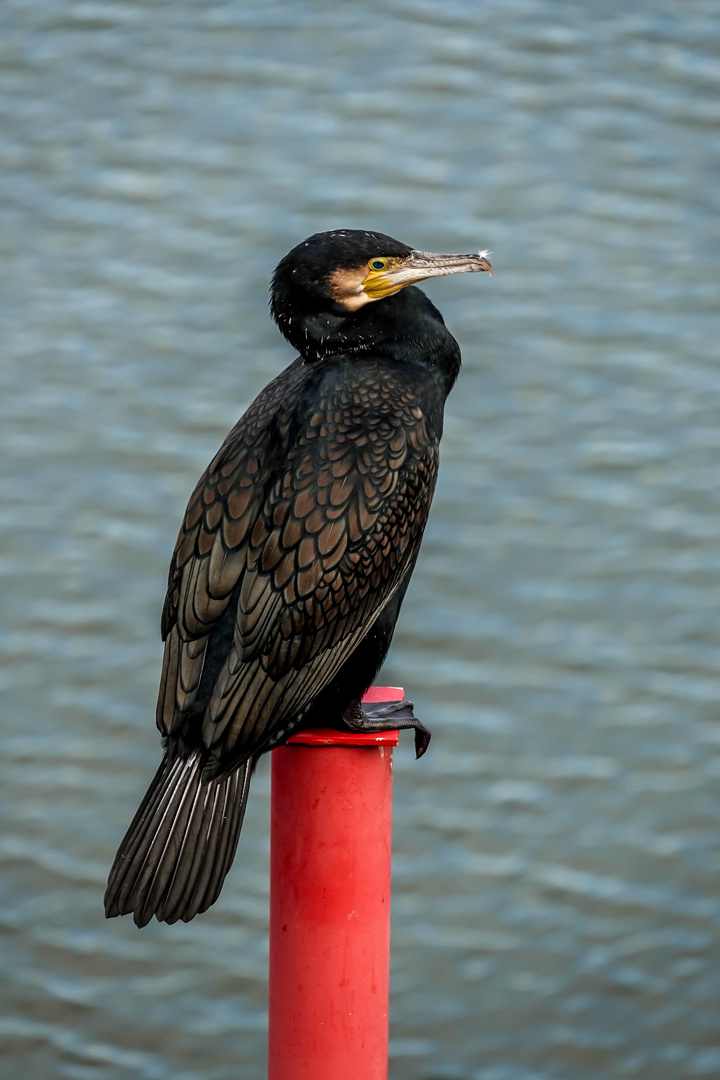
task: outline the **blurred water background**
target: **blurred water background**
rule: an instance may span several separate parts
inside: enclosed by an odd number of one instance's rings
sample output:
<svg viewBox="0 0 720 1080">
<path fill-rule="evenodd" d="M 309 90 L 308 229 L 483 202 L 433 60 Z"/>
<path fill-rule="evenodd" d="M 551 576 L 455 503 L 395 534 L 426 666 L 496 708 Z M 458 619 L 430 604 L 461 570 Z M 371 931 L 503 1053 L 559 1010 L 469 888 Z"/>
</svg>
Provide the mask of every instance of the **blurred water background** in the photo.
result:
<svg viewBox="0 0 720 1080">
<path fill-rule="evenodd" d="M 100 903 L 108 865 L 160 755 L 153 717 L 160 658 L 159 615 L 170 553 L 188 492 L 228 429 L 263 385 L 293 357 L 266 315 L 267 282 L 277 259 L 307 234 L 334 226 L 378 228 L 426 250 L 492 249 L 496 276 L 450 278 L 427 288 L 463 347 L 464 371 L 448 406 L 439 493 L 383 681 L 404 685 L 435 736 L 429 756 L 415 764 L 408 736 L 396 757 L 391 1076 L 396 1080 L 664 1080 L 720 1076 L 720 736 L 719 415 L 720 5 L 717 1 L 389 0 L 349 4 L 288 0 L 5 0 L 0 8 L 2 555 L 1 926 L 2 1076 L 86 1080 L 260 1080 L 265 1072 L 268 855 L 268 761 L 259 769 L 235 867 L 216 908 L 186 927 L 104 922 Z"/>
</svg>

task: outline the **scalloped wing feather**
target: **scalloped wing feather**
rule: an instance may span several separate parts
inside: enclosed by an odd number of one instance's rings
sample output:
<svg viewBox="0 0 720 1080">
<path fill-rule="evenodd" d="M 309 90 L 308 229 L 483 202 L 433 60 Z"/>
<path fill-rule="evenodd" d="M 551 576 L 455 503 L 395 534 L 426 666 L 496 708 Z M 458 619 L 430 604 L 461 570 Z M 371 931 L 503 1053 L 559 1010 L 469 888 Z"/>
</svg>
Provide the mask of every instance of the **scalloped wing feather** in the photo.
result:
<svg viewBox="0 0 720 1080">
<path fill-rule="evenodd" d="M 422 537 L 437 472 L 437 444 L 412 396 L 379 369 L 368 379 L 360 372 L 349 394 L 347 376 L 329 389 L 305 428 L 298 435 L 284 471 L 277 479 L 252 529 L 238 608 L 233 646 L 215 686 L 203 723 L 203 739 L 219 758 L 248 755 L 275 741 L 330 681 L 387 604 L 415 558 Z M 379 403 L 371 398 L 379 382 L 382 393 Z"/>
<path fill-rule="evenodd" d="M 195 706 L 210 639 L 232 596 L 238 597 L 233 641 L 217 675 L 203 719 L 203 739 L 220 763 L 236 762 L 279 740 L 333 677 L 387 604 L 418 553 L 437 473 L 437 441 L 415 399 L 400 378 L 376 363 L 353 364 L 326 375 L 314 409 L 302 418 L 303 383 L 316 377 L 298 360 L 263 391 L 226 440 L 191 496 L 172 561 L 163 618 L 166 649 L 158 708 L 158 726 L 165 735 L 177 730 Z"/>
</svg>

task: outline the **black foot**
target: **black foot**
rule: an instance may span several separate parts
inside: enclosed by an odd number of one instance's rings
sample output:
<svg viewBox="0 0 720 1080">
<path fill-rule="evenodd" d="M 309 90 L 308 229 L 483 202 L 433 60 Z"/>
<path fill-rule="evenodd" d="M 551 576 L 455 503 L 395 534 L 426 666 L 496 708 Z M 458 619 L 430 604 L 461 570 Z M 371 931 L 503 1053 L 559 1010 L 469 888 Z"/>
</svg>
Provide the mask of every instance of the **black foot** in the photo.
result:
<svg viewBox="0 0 720 1080">
<path fill-rule="evenodd" d="M 343 715 L 343 724 L 352 732 L 381 732 L 402 729 L 414 729 L 416 759 L 420 758 L 426 751 L 430 742 L 431 734 L 421 721 L 414 716 L 412 702 L 404 701 L 384 704 L 366 704 L 362 707 L 356 703 L 348 707 Z"/>
</svg>

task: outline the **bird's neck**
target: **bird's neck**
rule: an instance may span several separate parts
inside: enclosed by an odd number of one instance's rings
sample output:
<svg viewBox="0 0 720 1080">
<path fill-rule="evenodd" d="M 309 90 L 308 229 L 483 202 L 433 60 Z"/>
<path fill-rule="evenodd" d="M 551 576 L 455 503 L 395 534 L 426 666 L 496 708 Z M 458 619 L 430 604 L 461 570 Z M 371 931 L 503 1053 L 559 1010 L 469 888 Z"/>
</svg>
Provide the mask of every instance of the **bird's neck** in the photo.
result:
<svg viewBox="0 0 720 1080">
<path fill-rule="evenodd" d="M 287 308 L 273 312 L 281 332 L 308 363 L 320 362 L 336 355 L 356 355 L 359 361 L 367 357 L 422 364 L 435 372 L 446 396 L 452 388 L 460 369 L 460 353 L 457 343 L 446 327 L 440 313 L 419 289 L 411 287 L 381 301 L 369 304 L 352 314 L 323 311 L 293 311 Z"/>
</svg>

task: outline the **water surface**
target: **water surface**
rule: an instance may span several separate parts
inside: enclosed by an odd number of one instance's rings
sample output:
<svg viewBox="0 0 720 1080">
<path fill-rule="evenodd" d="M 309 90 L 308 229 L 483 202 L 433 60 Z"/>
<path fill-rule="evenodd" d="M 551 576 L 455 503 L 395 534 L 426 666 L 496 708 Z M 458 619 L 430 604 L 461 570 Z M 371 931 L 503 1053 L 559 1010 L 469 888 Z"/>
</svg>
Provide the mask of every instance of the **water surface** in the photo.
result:
<svg viewBox="0 0 720 1080">
<path fill-rule="evenodd" d="M 159 757 L 153 715 L 161 652 L 158 623 L 169 557 L 188 492 L 230 426 L 263 385 L 293 357 L 266 316 L 267 279 L 280 256 L 310 232 L 338 226 L 378 228 L 426 250 L 492 249 L 496 275 L 439 281 L 427 288 L 463 347 L 464 371 L 448 406 L 440 482 L 430 525 L 384 679 L 406 687 L 435 736 L 430 754 L 416 765 L 407 740 L 396 756 L 391 1076 L 397 1080 L 663 1080 L 720 1075 L 718 832 L 720 805 L 718 294 L 720 7 L 716 0 L 616 3 L 533 0 L 387 0 L 383 3 L 6 0 L 0 12 L 0 137 L 2 250 L 1 483 L 2 577 L 1 892 L 3 1076 L 114 1080 L 260 1080 L 266 1068 L 268 765 L 259 769 L 236 864 L 217 907 L 186 927 L 104 922 L 100 900 L 109 862 Z"/>
</svg>

